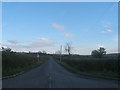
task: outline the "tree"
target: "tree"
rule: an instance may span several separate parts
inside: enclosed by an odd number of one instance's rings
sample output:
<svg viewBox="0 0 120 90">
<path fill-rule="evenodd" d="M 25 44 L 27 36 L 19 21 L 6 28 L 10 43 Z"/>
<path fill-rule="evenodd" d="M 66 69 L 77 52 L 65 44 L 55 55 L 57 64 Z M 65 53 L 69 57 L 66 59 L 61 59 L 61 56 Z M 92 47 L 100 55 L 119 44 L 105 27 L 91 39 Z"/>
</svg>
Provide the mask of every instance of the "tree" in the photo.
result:
<svg viewBox="0 0 120 90">
<path fill-rule="evenodd" d="M 105 48 L 101 47 L 99 47 L 101 48 L 97 50 L 99 51 L 101 57 L 105 55 L 106 53 Z"/>
<path fill-rule="evenodd" d="M 43 53 L 40 51 L 38 51 L 39 56 L 41 54 Z"/>
<path fill-rule="evenodd" d="M 66 53 L 67 51 L 70 57 L 71 55 L 71 43 L 66 43 L 65 49 Z"/>
<path fill-rule="evenodd" d="M 11 52 L 11 49 L 9 48 L 6 49 L 7 52 Z"/>
<path fill-rule="evenodd" d="M 92 53 L 91 53 L 93 57 L 97 57 L 102 58 L 106 53 L 105 48 L 101 47 L 97 50 L 93 50 Z"/>
<path fill-rule="evenodd" d="M 98 57 L 99 56 L 99 52 L 97 50 L 93 50 L 92 53 L 93 58 L 94 57 Z"/>
<path fill-rule="evenodd" d="M 6 50 L 4 49 L 6 48 L 2 47 L 2 51 Z"/>
<path fill-rule="evenodd" d="M 11 52 L 11 49 L 10 48 L 6 48 L 2 47 L 2 51 L 9 52 Z"/>
<path fill-rule="evenodd" d="M 42 53 L 45 54 L 46 54 L 46 51 L 44 49 Z"/>
</svg>

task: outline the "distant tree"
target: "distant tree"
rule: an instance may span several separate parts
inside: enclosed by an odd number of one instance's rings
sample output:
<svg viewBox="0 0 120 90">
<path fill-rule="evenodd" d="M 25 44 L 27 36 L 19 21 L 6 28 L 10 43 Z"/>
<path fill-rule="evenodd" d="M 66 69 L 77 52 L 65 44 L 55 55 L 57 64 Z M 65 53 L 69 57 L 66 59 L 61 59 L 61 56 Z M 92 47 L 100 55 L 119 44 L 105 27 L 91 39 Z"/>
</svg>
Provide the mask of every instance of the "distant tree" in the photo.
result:
<svg viewBox="0 0 120 90">
<path fill-rule="evenodd" d="M 7 52 L 11 52 L 11 49 L 9 48 L 6 49 Z"/>
<path fill-rule="evenodd" d="M 101 48 L 97 50 L 99 51 L 101 57 L 105 55 L 106 53 L 106 52 L 105 48 L 101 47 L 99 47 Z"/>
<path fill-rule="evenodd" d="M 9 52 L 11 52 L 11 49 L 10 48 L 6 48 L 2 47 L 2 51 Z"/>
<path fill-rule="evenodd" d="M 6 50 L 4 49 L 6 48 L 2 47 L 2 51 Z"/>
<path fill-rule="evenodd" d="M 41 50 L 40 52 L 39 50 L 38 54 L 42 54 Z"/>
<path fill-rule="evenodd" d="M 99 52 L 97 50 L 93 50 L 91 54 L 92 54 L 93 57 L 98 57 L 99 56 Z"/>
<path fill-rule="evenodd" d="M 42 53 L 45 54 L 46 54 L 46 51 L 44 49 Z"/>
<path fill-rule="evenodd" d="M 66 43 L 65 50 L 69 55 L 70 58 L 71 55 L 71 49 L 72 51 L 71 43 Z"/>
<path fill-rule="evenodd" d="M 91 54 L 94 58 L 95 57 L 102 58 L 106 53 L 105 48 L 101 47 L 97 50 L 93 50 Z"/>
</svg>

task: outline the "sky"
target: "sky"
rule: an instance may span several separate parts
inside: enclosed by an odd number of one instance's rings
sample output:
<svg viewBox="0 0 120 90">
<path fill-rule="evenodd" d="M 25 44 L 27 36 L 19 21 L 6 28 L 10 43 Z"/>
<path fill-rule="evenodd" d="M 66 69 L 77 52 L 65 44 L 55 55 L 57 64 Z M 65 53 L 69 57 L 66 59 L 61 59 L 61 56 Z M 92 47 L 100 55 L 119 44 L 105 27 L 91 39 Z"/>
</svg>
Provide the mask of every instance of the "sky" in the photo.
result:
<svg viewBox="0 0 120 90">
<path fill-rule="evenodd" d="M 91 54 L 92 50 L 96 50 L 100 47 L 104 47 L 106 49 L 107 53 L 114 53 L 118 51 L 118 3 L 116 2 L 58 2 L 60 3 L 54 2 L 3 2 L 2 5 L 2 44 L 4 47 L 8 47 L 10 48 L 14 51 L 35 51 L 35 52 L 44 50 L 48 53 L 54 53 L 60 49 L 61 44 L 63 48 L 63 53 L 65 53 L 64 48 L 67 42 L 72 44 L 71 45 L 72 49 L 72 53 L 75 54 L 86 55 Z"/>
</svg>

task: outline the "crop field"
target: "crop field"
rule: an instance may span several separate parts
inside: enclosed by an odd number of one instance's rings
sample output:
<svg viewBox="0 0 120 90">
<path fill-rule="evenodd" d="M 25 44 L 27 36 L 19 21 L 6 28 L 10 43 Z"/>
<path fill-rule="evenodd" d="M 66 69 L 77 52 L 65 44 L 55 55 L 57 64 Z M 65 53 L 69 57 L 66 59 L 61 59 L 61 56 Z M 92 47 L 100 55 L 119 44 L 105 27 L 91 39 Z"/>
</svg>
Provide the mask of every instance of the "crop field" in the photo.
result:
<svg viewBox="0 0 120 90">
<path fill-rule="evenodd" d="M 2 77 L 3 77 L 15 74 L 23 71 L 27 71 L 38 66 L 48 59 L 49 56 L 45 55 L 40 55 L 40 59 L 38 60 L 36 56 L 36 54 L 25 53 L 21 53 L 9 52 L 2 52 Z"/>
<path fill-rule="evenodd" d="M 105 77 L 112 78 L 116 78 L 117 80 L 118 76 L 118 71 L 119 71 L 118 67 L 119 69 L 118 65 L 120 65 L 118 62 L 118 57 L 109 57 L 97 58 L 89 57 L 83 56 L 85 57 L 79 56 L 73 56 L 69 57 L 67 56 L 63 56 L 60 62 L 60 59 L 57 57 L 55 57 L 56 61 L 63 66 L 63 67 L 72 72 L 77 73 L 85 74 L 95 76 Z"/>
</svg>

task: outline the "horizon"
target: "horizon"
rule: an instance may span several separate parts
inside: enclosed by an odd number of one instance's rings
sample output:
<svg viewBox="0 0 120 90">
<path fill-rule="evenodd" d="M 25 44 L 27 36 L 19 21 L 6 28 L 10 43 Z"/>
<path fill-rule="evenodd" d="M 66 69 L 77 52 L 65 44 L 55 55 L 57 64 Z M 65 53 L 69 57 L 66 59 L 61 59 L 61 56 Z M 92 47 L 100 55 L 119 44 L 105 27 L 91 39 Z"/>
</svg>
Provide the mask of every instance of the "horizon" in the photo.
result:
<svg viewBox="0 0 120 90">
<path fill-rule="evenodd" d="M 38 3 L 33 2 L 29 3 L 30 2 L 21 2 L 17 3 L 13 2 L 7 3 L 9 2 L 3 2 L 2 5 L 2 36 L 2 45 L 10 48 L 14 51 L 29 52 L 29 51 L 34 52 L 43 51 L 44 49 L 47 53 L 52 54 L 59 50 L 61 45 L 63 46 L 63 52 L 66 42 L 71 42 L 72 44 L 72 54 L 86 55 L 90 55 L 92 51 L 98 49 L 99 47 L 103 47 L 107 50 L 107 54 L 112 53 L 118 53 L 118 21 L 117 23 L 118 17 L 118 3 L 116 2 L 88 2 L 82 3 L 84 2 L 74 3 L 64 2 L 60 3 L 50 2 L 36 2 Z M 64 51 L 63 54 L 67 54 Z"/>
</svg>

